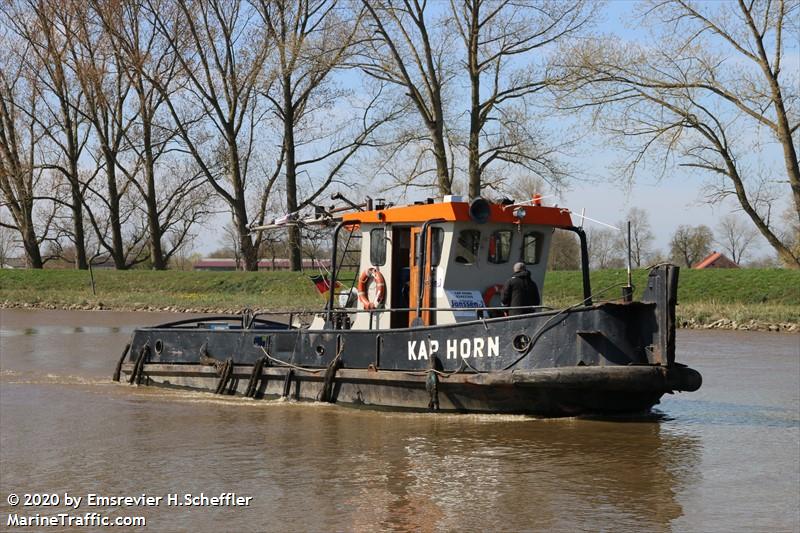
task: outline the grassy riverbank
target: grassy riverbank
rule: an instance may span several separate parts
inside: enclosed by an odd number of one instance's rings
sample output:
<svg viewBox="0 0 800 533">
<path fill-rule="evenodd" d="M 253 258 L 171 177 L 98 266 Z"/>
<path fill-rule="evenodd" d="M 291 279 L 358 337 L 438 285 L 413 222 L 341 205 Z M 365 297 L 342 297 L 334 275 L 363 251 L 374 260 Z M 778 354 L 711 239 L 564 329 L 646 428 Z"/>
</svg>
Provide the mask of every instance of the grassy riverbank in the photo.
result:
<svg viewBox="0 0 800 533">
<path fill-rule="evenodd" d="M 699 270 L 681 269 L 680 276 L 677 316 L 679 324 L 684 327 L 702 327 L 711 325 L 726 329 L 768 329 L 772 326 L 800 325 L 800 271 L 776 269 L 739 269 Z M 580 299 L 580 272 L 551 272 L 545 282 L 546 303 L 555 307 L 568 305 Z M 605 270 L 592 273 L 592 288 L 595 295 L 606 288 L 625 283 L 626 274 L 625 270 Z M 636 288 L 635 297 L 639 297 L 646 283 L 647 271 L 634 271 L 633 283 Z M 620 293 L 620 288 L 616 287 L 599 296 L 600 299 L 615 299 Z"/>
<path fill-rule="evenodd" d="M 65 270 L 1 270 L 0 275 L 0 305 L 7 307 L 82 309 L 205 311 L 234 312 L 243 308 L 282 310 L 313 309 L 323 306 L 323 300 L 305 274 L 286 272 L 192 272 L 174 271 L 160 272 L 137 270 L 127 272 L 107 270 L 95 271 L 96 296 L 92 294 L 89 272 Z M 678 319 L 684 326 L 699 327 L 716 323 L 716 327 L 727 327 L 734 321 L 737 327 L 753 322 L 760 330 L 770 325 L 800 323 L 800 271 L 758 269 L 698 271 L 683 269 L 680 276 Z M 545 304 L 555 307 L 571 305 L 581 300 L 580 272 L 550 272 L 544 286 Z M 592 284 L 595 294 L 610 287 L 599 299 L 614 299 L 620 295 L 619 285 L 625 283 L 625 271 L 608 270 L 592 273 Z M 645 284 L 646 271 L 636 271 L 634 277 L 637 298 Z"/>
</svg>

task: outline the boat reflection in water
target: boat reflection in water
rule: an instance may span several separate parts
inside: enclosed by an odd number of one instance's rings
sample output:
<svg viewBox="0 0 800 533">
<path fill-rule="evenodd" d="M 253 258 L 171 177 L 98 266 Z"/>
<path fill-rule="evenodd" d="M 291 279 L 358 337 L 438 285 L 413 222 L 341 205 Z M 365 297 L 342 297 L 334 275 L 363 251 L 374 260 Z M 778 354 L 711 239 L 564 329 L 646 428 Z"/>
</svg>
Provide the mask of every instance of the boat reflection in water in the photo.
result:
<svg viewBox="0 0 800 533">
<path fill-rule="evenodd" d="M 462 530 L 493 528 L 505 530 L 599 530 L 611 524 L 623 530 L 668 530 L 670 522 L 684 513 L 675 496 L 693 481 L 700 463 L 700 440 L 665 429 L 657 422 L 613 422 L 569 419 L 550 421 L 463 421 L 449 419 L 441 423 L 425 422 L 423 431 L 394 443 L 386 442 L 385 431 L 372 431 L 361 439 L 360 447 L 371 451 L 357 453 L 358 465 L 350 464 L 350 483 L 362 488 L 345 501 L 334 505 L 349 507 L 357 529 L 428 530 Z M 352 430 L 346 419 L 340 417 L 332 431 L 340 437 Z M 486 523 L 487 517 L 502 517 L 502 522 Z M 396 425 L 398 420 L 390 421 L 386 425 Z"/>
</svg>

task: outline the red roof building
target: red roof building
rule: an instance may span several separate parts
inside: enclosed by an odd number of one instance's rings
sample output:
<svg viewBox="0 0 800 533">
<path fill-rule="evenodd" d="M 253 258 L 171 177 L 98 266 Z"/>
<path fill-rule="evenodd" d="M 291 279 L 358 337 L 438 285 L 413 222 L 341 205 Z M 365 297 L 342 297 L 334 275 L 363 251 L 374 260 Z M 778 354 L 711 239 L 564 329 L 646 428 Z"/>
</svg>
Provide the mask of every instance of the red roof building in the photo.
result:
<svg viewBox="0 0 800 533">
<path fill-rule="evenodd" d="M 726 268 L 739 268 L 739 265 L 719 252 L 715 251 L 691 268 L 695 269 Z"/>
</svg>

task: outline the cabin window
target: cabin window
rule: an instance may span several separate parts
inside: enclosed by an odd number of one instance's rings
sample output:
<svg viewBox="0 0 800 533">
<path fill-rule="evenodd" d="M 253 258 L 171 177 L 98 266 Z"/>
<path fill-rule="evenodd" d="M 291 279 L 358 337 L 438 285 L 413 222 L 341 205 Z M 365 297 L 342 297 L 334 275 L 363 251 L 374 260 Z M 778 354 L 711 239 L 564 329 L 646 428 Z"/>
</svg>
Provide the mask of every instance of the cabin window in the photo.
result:
<svg viewBox="0 0 800 533">
<path fill-rule="evenodd" d="M 537 264 L 539 261 L 539 244 L 541 241 L 541 234 L 532 232 L 531 233 L 527 233 L 523 236 L 522 249 L 522 261 L 526 264 Z"/>
<path fill-rule="evenodd" d="M 444 232 L 442 228 L 434 228 L 430 228 L 430 236 L 431 242 L 427 244 L 430 244 L 431 257 L 427 259 L 429 265 L 434 267 L 439 265 L 441 258 Z M 417 233 L 415 241 L 415 247 L 417 251 L 414 258 L 414 265 L 416 265 L 420 256 L 421 250 L 421 233 Z"/>
<path fill-rule="evenodd" d="M 370 263 L 375 266 L 383 266 L 386 261 L 386 236 L 384 228 L 377 228 L 370 231 Z"/>
<path fill-rule="evenodd" d="M 431 247 L 431 266 L 437 266 L 440 264 L 443 246 L 443 242 L 444 232 L 442 228 L 431 228 L 431 240 L 432 238 Z"/>
<path fill-rule="evenodd" d="M 480 241 L 480 231 L 469 229 L 460 231 L 457 241 L 455 262 L 459 263 L 466 264 L 473 264 L 476 262 Z"/>
<path fill-rule="evenodd" d="M 491 263 L 498 264 L 507 263 L 510 259 L 512 236 L 512 231 L 508 230 L 501 230 L 492 233 L 489 240 L 488 253 L 488 261 Z"/>
</svg>

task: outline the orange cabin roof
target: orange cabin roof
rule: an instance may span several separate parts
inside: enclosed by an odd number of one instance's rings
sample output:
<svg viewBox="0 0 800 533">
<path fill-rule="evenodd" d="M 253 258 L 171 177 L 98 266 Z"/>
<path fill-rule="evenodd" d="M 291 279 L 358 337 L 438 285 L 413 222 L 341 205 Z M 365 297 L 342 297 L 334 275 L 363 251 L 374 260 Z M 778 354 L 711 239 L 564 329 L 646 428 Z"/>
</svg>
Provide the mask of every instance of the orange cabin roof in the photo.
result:
<svg viewBox="0 0 800 533">
<path fill-rule="evenodd" d="M 428 220 L 437 219 L 442 219 L 449 222 L 468 222 L 472 220 L 469 215 L 469 204 L 465 202 L 449 202 L 443 203 L 423 204 L 393 207 L 381 210 L 348 213 L 342 216 L 343 221 L 358 221 L 362 223 L 422 223 Z M 527 215 L 521 220 L 517 219 L 514 212 L 518 207 L 495 204 L 490 204 L 490 216 L 487 222 L 492 223 L 516 223 L 562 227 L 569 227 L 573 226 L 570 214 L 568 209 L 555 207 L 533 206 L 524 206 Z"/>
</svg>

